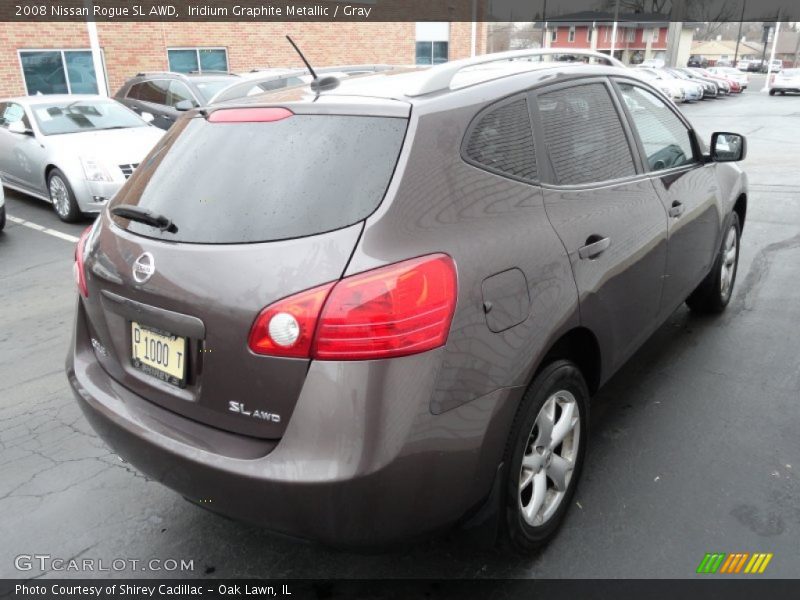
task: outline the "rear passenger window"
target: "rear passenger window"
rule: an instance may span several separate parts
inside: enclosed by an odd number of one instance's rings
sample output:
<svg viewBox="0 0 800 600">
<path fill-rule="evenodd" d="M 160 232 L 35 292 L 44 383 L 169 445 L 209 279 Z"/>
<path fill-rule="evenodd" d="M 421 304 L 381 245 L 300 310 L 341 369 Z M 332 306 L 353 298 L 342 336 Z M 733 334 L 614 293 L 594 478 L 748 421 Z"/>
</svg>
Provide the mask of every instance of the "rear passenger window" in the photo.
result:
<svg viewBox="0 0 800 600">
<path fill-rule="evenodd" d="M 544 131 L 545 143 L 557 183 L 567 185 L 601 182 L 634 175 L 635 169 L 632 153 L 621 122 L 606 86 L 601 83 L 589 83 L 539 94 L 536 100 Z"/>
<path fill-rule="evenodd" d="M 156 80 L 135 84 L 130 88 L 127 97 L 139 100 L 163 105 L 167 104 L 167 91 L 168 81 Z"/>
<path fill-rule="evenodd" d="M 526 98 L 521 98 L 491 109 L 480 117 L 470 132 L 464 151 L 465 159 L 474 165 L 502 175 L 507 175 L 527 181 L 534 181 L 538 179 L 531 124 Z"/>
</svg>

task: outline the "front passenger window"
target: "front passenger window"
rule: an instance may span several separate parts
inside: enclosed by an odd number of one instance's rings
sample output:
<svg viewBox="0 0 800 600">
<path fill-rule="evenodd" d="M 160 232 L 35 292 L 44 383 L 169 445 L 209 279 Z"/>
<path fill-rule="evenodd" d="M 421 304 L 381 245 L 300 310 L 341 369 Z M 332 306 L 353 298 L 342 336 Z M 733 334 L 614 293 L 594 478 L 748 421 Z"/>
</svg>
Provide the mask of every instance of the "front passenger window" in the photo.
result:
<svg viewBox="0 0 800 600">
<path fill-rule="evenodd" d="M 681 166 L 694 162 L 694 156 L 688 128 L 684 124 L 663 101 L 643 88 L 625 83 L 619 83 L 623 100 L 630 114 L 643 145 L 650 171 L 658 171 Z"/>
<path fill-rule="evenodd" d="M 172 107 L 176 107 L 178 103 L 189 100 L 194 105 L 198 105 L 187 86 L 181 82 L 174 80 L 170 82 L 167 97 L 167 104 Z"/>
</svg>

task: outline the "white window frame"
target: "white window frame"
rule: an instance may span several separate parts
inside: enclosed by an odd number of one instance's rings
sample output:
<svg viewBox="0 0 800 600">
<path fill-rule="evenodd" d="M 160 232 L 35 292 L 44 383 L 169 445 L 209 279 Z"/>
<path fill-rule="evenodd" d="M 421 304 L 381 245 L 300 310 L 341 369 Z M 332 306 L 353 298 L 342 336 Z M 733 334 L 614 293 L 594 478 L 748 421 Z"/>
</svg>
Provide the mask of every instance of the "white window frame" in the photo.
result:
<svg viewBox="0 0 800 600">
<path fill-rule="evenodd" d="M 658 42 L 660 37 L 660 28 L 657 27 L 652 29 L 651 41 L 654 42 Z"/>
<path fill-rule="evenodd" d="M 558 29 L 558 27 L 554 27 L 551 32 L 551 34 L 550 41 L 553 42 L 557 41 Z"/>
<path fill-rule="evenodd" d="M 22 53 L 41 52 L 59 52 L 61 57 L 62 67 L 64 71 L 68 94 L 72 94 L 71 84 L 69 80 L 69 76 L 65 59 L 65 52 L 92 52 L 92 48 L 21 48 L 17 50 L 18 62 L 22 79 L 25 89 L 26 95 L 31 95 L 28 86 L 22 62 Z M 102 95 L 101 84 L 103 89 L 108 90 L 104 50 L 100 49 L 103 72 L 100 74 L 95 73 L 98 91 L 97 93 Z"/>
<path fill-rule="evenodd" d="M 230 65 L 227 47 L 203 46 L 189 46 L 187 47 L 169 47 L 166 49 L 167 67 L 167 71 L 171 70 L 170 66 L 169 55 L 169 51 L 184 51 L 191 50 L 195 51 L 198 69 L 197 73 L 202 75 L 203 71 L 199 53 L 202 50 L 220 50 L 224 51 L 227 70 L 230 73 Z"/>
<path fill-rule="evenodd" d="M 568 39 L 567 41 L 571 43 L 575 41 L 575 26 L 570 26 L 568 33 Z"/>
</svg>

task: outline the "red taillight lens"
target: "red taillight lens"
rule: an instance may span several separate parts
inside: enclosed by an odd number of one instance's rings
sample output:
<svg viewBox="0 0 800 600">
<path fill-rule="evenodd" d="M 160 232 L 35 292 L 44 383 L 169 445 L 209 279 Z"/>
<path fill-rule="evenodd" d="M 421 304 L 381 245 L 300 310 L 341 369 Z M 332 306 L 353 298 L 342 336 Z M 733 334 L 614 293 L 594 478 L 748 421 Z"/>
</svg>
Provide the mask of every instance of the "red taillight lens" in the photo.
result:
<svg viewBox="0 0 800 600">
<path fill-rule="evenodd" d="M 262 310 L 251 329 L 249 337 L 249 348 L 255 353 L 274 356 L 293 357 L 309 357 L 315 329 L 321 309 L 334 283 L 333 282 L 305 291 L 280 301 Z"/>
<path fill-rule="evenodd" d="M 84 258 L 86 242 L 90 234 L 92 227 L 90 226 L 82 233 L 76 245 L 75 252 L 75 261 L 73 265 L 73 273 L 76 285 L 80 293 L 84 297 L 88 297 L 88 291 L 85 274 Z"/>
<path fill-rule="evenodd" d="M 251 331 L 249 343 L 251 350 L 260 354 L 314 358 L 321 360 L 365 360 L 403 356 L 423 352 L 443 345 L 447 339 L 457 297 L 457 279 L 454 261 L 447 255 L 438 254 L 405 261 L 352 276 L 293 296 L 264 309 L 257 319 Z"/>
<path fill-rule="evenodd" d="M 294 113 L 288 109 L 280 107 L 255 107 L 251 108 L 241 108 L 221 109 L 215 110 L 208 116 L 208 122 L 215 123 L 268 122 L 273 122 L 285 119 L 294 115 Z"/>
<path fill-rule="evenodd" d="M 356 360 L 385 358 L 419 353 L 443 345 L 446 341 L 455 306 L 457 286 L 455 264 L 447 255 L 434 255 L 398 263 L 343 279 L 334 288 L 323 310 L 314 345 L 314 358 L 334 360 Z"/>
</svg>

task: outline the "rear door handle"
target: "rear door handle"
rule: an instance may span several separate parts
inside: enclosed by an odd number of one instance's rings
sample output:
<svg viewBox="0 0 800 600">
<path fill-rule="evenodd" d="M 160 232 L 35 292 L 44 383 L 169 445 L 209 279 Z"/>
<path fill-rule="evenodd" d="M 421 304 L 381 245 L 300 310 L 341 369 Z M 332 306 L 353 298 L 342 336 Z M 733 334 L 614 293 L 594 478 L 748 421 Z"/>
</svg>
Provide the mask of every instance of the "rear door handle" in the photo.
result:
<svg viewBox="0 0 800 600">
<path fill-rule="evenodd" d="M 669 216 L 673 218 L 677 218 L 681 216 L 684 212 L 684 208 L 683 204 L 679 201 L 674 201 L 668 212 Z"/>
<path fill-rule="evenodd" d="M 593 235 L 586 239 L 586 244 L 578 250 L 579 257 L 582 259 L 594 259 L 607 249 L 610 245 L 611 241 L 609 237 L 602 237 L 595 235 Z"/>
</svg>

